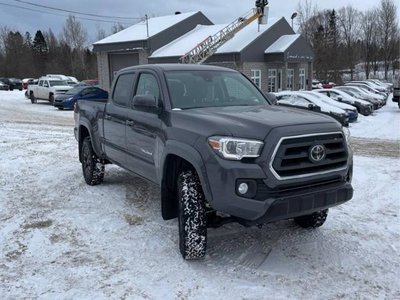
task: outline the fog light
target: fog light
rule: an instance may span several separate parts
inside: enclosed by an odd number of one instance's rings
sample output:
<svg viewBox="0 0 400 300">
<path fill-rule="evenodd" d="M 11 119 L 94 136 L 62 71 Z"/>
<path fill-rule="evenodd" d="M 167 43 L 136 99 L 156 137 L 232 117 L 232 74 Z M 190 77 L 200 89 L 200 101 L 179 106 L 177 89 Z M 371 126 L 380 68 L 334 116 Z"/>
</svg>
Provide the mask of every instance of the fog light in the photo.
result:
<svg viewBox="0 0 400 300">
<path fill-rule="evenodd" d="M 247 193 L 248 192 L 248 188 L 249 188 L 247 183 L 241 183 L 238 188 L 238 192 L 243 195 Z"/>
</svg>

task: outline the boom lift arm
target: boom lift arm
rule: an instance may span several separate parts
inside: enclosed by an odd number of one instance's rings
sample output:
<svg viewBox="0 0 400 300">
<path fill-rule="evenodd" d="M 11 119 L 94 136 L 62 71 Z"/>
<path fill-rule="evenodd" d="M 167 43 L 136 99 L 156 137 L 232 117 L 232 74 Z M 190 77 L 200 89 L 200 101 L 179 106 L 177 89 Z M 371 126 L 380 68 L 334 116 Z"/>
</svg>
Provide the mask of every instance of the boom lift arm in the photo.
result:
<svg viewBox="0 0 400 300">
<path fill-rule="evenodd" d="M 263 17 L 264 13 L 264 9 L 268 4 L 268 0 L 256 0 L 256 8 L 252 9 L 248 12 L 231 23 L 215 34 L 208 37 L 180 58 L 180 62 L 186 64 L 201 64 L 215 53 L 218 49 L 220 47 L 232 38 L 238 32 L 246 26 L 254 21 Z"/>
</svg>

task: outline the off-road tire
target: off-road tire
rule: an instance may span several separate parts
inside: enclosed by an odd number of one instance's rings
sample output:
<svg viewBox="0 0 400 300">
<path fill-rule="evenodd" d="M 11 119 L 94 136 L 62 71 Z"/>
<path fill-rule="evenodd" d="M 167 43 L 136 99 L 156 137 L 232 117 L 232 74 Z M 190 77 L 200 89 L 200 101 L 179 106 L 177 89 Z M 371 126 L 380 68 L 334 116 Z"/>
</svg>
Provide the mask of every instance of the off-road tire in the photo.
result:
<svg viewBox="0 0 400 300">
<path fill-rule="evenodd" d="M 105 168 L 104 164 L 102 163 L 94 152 L 92 146 L 91 141 L 89 136 L 88 136 L 83 139 L 81 153 L 82 164 L 82 168 L 83 174 L 85 181 L 88 185 L 96 185 L 100 184 L 103 180 L 104 176 Z"/>
<path fill-rule="evenodd" d="M 203 259 L 206 253 L 207 241 L 207 221 L 205 199 L 199 179 L 195 171 L 184 171 L 179 174 L 177 183 L 178 195 L 178 203 L 179 211 L 178 215 L 179 231 L 179 243 L 180 251 L 184 259 L 189 260 Z"/>
<path fill-rule="evenodd" d="M 30 99 L 32 104 L 37 103 L 37 100 L 33 93 L 30 94 Z"/>
<path fill-rule="evenodd" d="M 328 213 L 328 209 L 327 209 L 316 212 L 312 213 L 313 214 L 298 217 L 294 218 L 294 221 L 300 226 L 304 228 L 311 228 L 309 227 L 316 228 L 321 226 L 325 223 Z"/>
</svg>

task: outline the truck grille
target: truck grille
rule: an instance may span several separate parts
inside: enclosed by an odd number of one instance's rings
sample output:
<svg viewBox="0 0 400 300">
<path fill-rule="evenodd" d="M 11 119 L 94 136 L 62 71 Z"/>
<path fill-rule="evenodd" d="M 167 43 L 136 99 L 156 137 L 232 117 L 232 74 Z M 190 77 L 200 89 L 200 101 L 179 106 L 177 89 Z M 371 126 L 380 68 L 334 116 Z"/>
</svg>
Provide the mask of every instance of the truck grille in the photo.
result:
<svg viewBox="0 0 400 300">
<path fill-rule="evenodd" d="M 336 170 L 346 168 L 348 155 L 347 148 L 343 134 L 339 132 L 336 133 L 318 134 L 282 138 L 278 144 L 271 161 L 270 168 L 278 179 L 287 179 L 299 177 L 304 177 L 322 173 L 327 173 Z"/>
</svg>

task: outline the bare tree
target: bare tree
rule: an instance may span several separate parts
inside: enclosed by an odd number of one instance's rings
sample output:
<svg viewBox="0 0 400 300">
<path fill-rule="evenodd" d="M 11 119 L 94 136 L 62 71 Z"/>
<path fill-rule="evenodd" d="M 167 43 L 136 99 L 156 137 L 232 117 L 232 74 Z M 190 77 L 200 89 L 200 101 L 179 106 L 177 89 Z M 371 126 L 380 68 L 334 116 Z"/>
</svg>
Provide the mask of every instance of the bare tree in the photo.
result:
<svg viewBox="0 0 400 300">
<path fill-rule="evenodd" d="M 395 55 L 395 50 L 397 42 L 398 28 L 398 24 L 396 12 L 397 8 L 393 0 L 381 0 L 380 6 L 377 11 L 379 28 L 380 34 L 380 43 L 382 47 L 381 49 L 384 63 L 385 75 L 385 79 L 387 79 L 388 75 L 389 66 L 393 59 L 392 56 Z"/>
<path fill-rule="evenodd" d="M 115 24 L 111 27 L 111 34 L 114 34 L 126 28 L 122 25 L 123 24 L 117 23 Z"/>
<path fill-rule="evenodd" d="M 374 54 L 376 50 L 376 37 L 378 24 L 377 23 L 377 13 L 375 9 L 362 13 L 361 24 L 361 36 L 363 40 L 362 55 L 364 62 L 364 66 L 367 80 L 369 78 Z"/>
<path fill-rule="evenodd" d="M 101 27 L 100 26 L 96 26 L 96 41 L 99 41 L 105 38 L 107 35 L 106 31 Z"/>
<path fill-rule="evenodd" d="M 79 21 L 77 21 L 75 17 L 71 15 L 69 15 L 63 28 L 63 38 L 71 48 L 76 49 L 83 49 L 86 45 L 87 47 L 88 38 L 88 34 Z"/>
<path fill-rule="evenodd" d="M 79 21 L 77 21 L 75 17 L 71 15 L 69 15 L 63 28 L 63 40 L 71 49 L 70 55 L 71 69 L 74 74 L 79 74 L 78 76 L 82 78 L 86 78 L 87 76 L 85 65 L 85 60 L 84 49 L 88 42 L 88 34 Z"/>
<path fill-rule="evenodd" d="M 341 32 L 342 37 L 342 42 L 346 49 L 347 63 L 349 70 L 350 68 L 351 80 L 355 79 L 354 78 L 354 67 L 356 63 L 356 55 L 357 47 L 355 47 L 359 39 L 360 31 L 360 18 L 361 14 L 358 10 L 349 5 L 349 6 L 340 9 L 338 12 L 339 27 Z"/>
<path fill-rule="evenodd" d="M 313 5 L 311 0 L 307 0 L 303 1 L 299 1 L 296 9 L 298 14 L 297 18 L 297 22 L 299 29 L 299 31 L 311 46 L 312 42 L 314 33 L 317 32 L 319 25 L 315 18 L 312 18 L 318 14 L 318 9 L 316 5 Z"/>
</svg>

